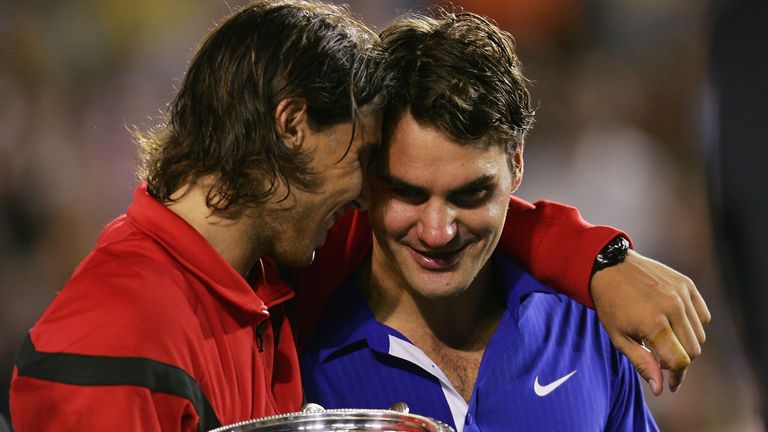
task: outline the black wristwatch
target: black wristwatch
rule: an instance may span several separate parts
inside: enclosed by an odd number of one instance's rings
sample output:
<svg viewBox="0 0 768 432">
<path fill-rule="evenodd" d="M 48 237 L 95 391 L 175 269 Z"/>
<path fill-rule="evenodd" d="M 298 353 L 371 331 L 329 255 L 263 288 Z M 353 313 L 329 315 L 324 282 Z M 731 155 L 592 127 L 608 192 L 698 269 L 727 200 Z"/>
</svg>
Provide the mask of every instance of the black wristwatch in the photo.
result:
<svg viewBox="0 0 768 432">
<path fill-rule="evenodd" d="M 620 235 L 616 237 L 601 250 L 596 257 L 592 270 L 592 274 L 604 269 L 620 263 L 624 261 L 630 248 L 630 244 L 627 238 Z"/>
</svg>

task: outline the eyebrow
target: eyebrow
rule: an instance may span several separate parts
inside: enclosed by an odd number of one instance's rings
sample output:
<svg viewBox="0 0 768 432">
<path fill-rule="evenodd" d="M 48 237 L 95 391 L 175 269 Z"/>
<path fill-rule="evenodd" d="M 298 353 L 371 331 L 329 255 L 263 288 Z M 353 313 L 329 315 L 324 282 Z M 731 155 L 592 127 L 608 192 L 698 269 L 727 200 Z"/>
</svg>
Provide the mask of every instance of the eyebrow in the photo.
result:
<svg viewBox="0 0 768 432">
<path fill-rule="evenodd" d="M 486 174 L 476 178 L 467 183 L 449 191 L 449 195 L 454 195 L 471 194 L 488 188 L 495 180 L 495 176 Z M 412 193 L 427 194 L 426 190 L 423 188 L 412 184 L 406 181 L 390 175 L 383 174 L 381 177 L 382 181 L 390 187 L 400 190 L 407 191 Z"/>
</svg>

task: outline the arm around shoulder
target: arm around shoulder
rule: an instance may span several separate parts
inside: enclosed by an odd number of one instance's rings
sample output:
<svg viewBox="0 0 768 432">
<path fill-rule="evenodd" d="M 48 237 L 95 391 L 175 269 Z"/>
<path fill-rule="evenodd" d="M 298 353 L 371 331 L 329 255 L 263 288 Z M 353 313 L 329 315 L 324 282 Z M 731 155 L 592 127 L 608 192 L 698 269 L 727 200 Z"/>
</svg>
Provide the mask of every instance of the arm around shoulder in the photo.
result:
<svg viewBox="0 0 768 432">
<path fill-rule="evenodd" d="M 595 307 L 590 295 L 589 286 L 595 257 L 604 246 L 617 236 L 626 234 L 612 227 L 593 225 L 585 221 L 574 207 L 550 201 L 543 200 L 532 204 L 512 196 L 505 225 L 499 244 L 501 248 L 519 263 L 528 268 L 530 273 L 539 280 L 552 286 L 561 292 L 589 307 Z"/>
</svg>

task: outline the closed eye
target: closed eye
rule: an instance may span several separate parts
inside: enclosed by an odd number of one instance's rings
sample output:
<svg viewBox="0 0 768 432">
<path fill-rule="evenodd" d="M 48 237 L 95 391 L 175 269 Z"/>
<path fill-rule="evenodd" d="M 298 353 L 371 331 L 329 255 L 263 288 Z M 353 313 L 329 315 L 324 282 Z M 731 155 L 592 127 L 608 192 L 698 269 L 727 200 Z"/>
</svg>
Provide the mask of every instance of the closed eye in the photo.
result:
<svg viewBox="0 0 768 432">
<path fill-rule="evenodd" d="M 413 187 L 404 187 L 397 185 L 399 186 L 391 186 L 390 191 L 394 196 L 398 198 L 402 201 L 415 205 L 417 205 L 427 201 L 428 197 L 421 189 Z"/>
<path fill-rule="evenodd" d="M 478 190 L 470 191 L 452 194 L 450 198 L 450 201 L 459 207 L 466 208 L 475 208 L 485 203 L 492 195 L 493 191 L 490 189 L 482 189 Z"/>
<path fill-rule="evenodd" d="M 475 208 L 487 202 L 493 195 L 496 188 L 495 180 L 493 176 L 483 176 L 452 192 L 449 196 L 450 201 L 459 207 L 468 208 Z"/>
<path fill-rule="evenodd" d="M 418 187 L 385 175 L 382 179 L 390 193 L 396 198 L 400 200 L 413 205 L 418 205 L 428 200 L 428 193 L 423 189 Z"/>
</svg>

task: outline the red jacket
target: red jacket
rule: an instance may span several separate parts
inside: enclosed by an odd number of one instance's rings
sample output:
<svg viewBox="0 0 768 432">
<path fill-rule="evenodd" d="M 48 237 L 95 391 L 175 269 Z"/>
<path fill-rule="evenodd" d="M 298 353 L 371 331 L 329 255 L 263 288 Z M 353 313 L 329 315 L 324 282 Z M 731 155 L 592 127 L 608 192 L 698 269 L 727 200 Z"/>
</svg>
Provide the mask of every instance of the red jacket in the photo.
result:
<svg viewBox="0 0 768 432">
<path fill-rule="evenodd" d="M 294 293 L 277 279 L 262 280 L 250 286 L 191 226 L 139 188 L 127 213 L 109 224 L 102 232 L 95 247 L 30 332 L 18 356 L 11 389 L 12 420 L 17 431 L 132 430 L 204 431 L 219 425 L 299 409 L 302 397 L 295 346 L 282 304 Z M 263 259 L 264 273 L 270 278 L 276 273 L 273 263 Z M 277 344 L 274 337 L 276 328 L 280 334 Z"/>
<path fill-rule="evenodd" d="M 11 414 L 16 431 L 63 430 L 206 430 L 215 426 L 298 409 L 302 398 L 294 338 L 284 312 L 284 302 L 294 295 L 279 278 L 274 262 L 262 259 L 262 280 L 249 285 L 191 226 L 148 195 L 145 186 L 140 186 L 127 213 L 106 226 L 93 250 L 37 322 L 18 355 L 11 386 Z M 534 275 L 558 287 L 573 287 L 569 294 L 590 305 L 588 286 L 593 260 L 599 249 L 620 232 L 610 228 L 588 226 L 574 209 L 550 202 L 528 203 L 513 199 L 501 245 L 523 264 L 528 263 Z M 364 213 L 350 212 L 332 230 L 324 247 L 319 250 L 315 264 L 295 274 L 296 285 L 304 288 L 297 300 L 296 326 L 303 335 L 322 309 L 333 288 L 346 278 L 371 246 L 371 233 Z"/>
</svg>

